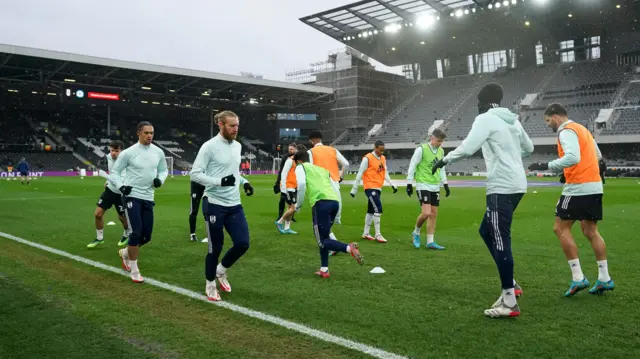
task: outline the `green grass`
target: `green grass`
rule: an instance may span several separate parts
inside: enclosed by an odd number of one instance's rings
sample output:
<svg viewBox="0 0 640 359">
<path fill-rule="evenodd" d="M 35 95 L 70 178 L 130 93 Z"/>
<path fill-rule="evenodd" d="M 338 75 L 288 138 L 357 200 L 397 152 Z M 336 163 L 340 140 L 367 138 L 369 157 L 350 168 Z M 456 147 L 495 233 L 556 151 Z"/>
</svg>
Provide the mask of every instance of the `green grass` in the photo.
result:
<svg viewBox="0 0 640 359">
<path fill-rule="evenodd" d="M 225 300 L 413 358 L 442 357 L 524 358 L 539 357 L 640 357 L 640 301 L 637 283 L 640 246 L 635 238 L 640 228 L 640 186 L 636 180 L 609 180 L 605 186 L 604 217 L 599 227 L 608 246 L 610 271 L 617 289 L 605 296 L 589 296 L 585 291 L 573 298 L 562 298 L 572 276 L 552 230 L 554 209 L 561 188 L 531 188 L 516 212 L 512 233 L 516 278 L 525 291 L 520 301 L 522 316 L 514 320 L 494 320 L 484 317 L 482 311 L 493 303 L 500 292 L 497 270 L 476 230 L 484 212 L 484 188 L 452 188 L 452 196 L 442 199 L 436 240 L 448 250 L 437 252 L 412 248 L 410 237 L 419 208 L 415 198 L 408 199 L 402 189 L 395 195 L 387 188 L 383 194 L 382 232 L 390 243 L 382 244 L 359 241 L 367 265 L 360 267 L 346 254 L 330 258 L 331 278 L 326 281 L 312 276 L 320 264 L 308 206 L 296 215 L 297 221 L 292 227 L 299 235 L 280 235 L 274 227 L 278 198 L 272 191 L 273 176 L 251 176 L 257 194 L 242 198 L 251 231 L 251 249 L 228 273 L 234 292 L 222 295 Z M 0 271 L 7 279 L 0 283 L 3 305 L 12 308 L 10 320 L 45 324 L 46 320 L 32 314 L 29 304 L 40 306 L 52 321 L 98 333 L 106 353 L 118 340 L 121 346 L 118 356 L 139 352 L 158 357 L 261 357 L 303 357 L 307 356 L 360 357 L 364 355 L 344 349 L 170 293 L 147 286 L 134 286 L 127 278 L 103 272 L 0 238 Z M 105 227 L 105 244 L 91 251 L 85 247 L 95 236 L 93 212 L 103 181 L 92 178 L 41 178 L 24 187 L 17 181 L 0 181 L 0 231 L 118 267 L 116 244 L 122 232 L 120 225 Z M 142 249 L 139 264 L 143 275 L 203 293 L 205 244 L 188 242 L 189 178 L 176 177 L 156 192 L 155 225 L 152 243 Z M 343 186 L 343 224 L 333 228 L 340 241 L 360 240 L 367 202 L 361 190 L 355 200 L 348 195 L 351 186 Z M 144 324 L 138 332 L 126 317 L 129 309 L 136 308 L 117 293 L 130 293 L 133 286 L 135 295 L 156 297 L 158 304 L 141 308 L 134 321 Z M 585 273 L 593 282 L 597 275 L 595 259 L 577 224 L 574 229 Z M 56 341 L 55 332 L 44 332 L 52 345 L 74 348 L 74 341 L 87 342 L 85 337 Z M 39 333 L 27 325 L 0 334 L 15 341 L 22 329 Z M 56 283 L 52 302 L 43 301 L 48 283 Z M 0 344 L 0 358 L 3 349 L 16 356 L 20 346 Z M 375 266 L 381 266 L 388 272 L 380 276 L 367 273 Z M 199 237 L 205 236 L 202 218 L 198 218 Z M 157 311 L 168 313 L 178 309 L 181 315 L 158 316 Z M 189 317 L 210 319 L 210 327 Z M 118 222 L 114 211 L 109 211 L 106 219 Z M 6 296 L 26 299 L 14 305 Z M 232 340 L 221 340 L 217 335 L 232 336 Z M 236 332 L 249 334 L 244 342 Z M 213 338 L 204 346 L 201 338 Z M 224 330 L 217 327 L 224 318 Z"/>
</svg>

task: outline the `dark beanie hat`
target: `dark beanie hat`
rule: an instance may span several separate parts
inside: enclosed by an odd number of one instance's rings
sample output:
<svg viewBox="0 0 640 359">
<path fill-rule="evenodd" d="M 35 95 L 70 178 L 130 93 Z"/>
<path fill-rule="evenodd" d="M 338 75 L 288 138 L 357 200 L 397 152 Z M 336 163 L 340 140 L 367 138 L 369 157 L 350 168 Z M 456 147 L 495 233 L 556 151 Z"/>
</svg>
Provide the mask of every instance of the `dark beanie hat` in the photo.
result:
<svg viewBox="0 0 640 359">
<path fill-rule="evenodd" d="M 491 104 L 500 104 L 502 100 L 503 96 L 503 88 L 497 83 L 489 83 L 483 87 L 480 91 L 478 95 L 478 100 L 480 103 Z"/>
</svg>

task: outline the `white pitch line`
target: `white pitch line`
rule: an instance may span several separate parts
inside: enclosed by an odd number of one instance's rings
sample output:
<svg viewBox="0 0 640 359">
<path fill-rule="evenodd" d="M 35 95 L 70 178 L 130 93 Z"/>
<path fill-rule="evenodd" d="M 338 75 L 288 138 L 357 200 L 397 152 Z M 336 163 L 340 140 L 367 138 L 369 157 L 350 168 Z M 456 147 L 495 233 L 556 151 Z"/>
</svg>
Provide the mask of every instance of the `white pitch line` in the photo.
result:
<svg viewBox="0 0 640 359">
<path fill-rule="evenodd" d="M 195 299 L 219 306 L 244 315 L 264 321 L 331 343 L 340 345 L 344 347 L 364 353 L 376 358 L 385 359 L 407 359 L 409 358 L 389 352 L 315 329 L 271 315 L 260 312 L 224 301 L 218 302 L 209 301 L 205 295 L 197 293 L 193 291 L 155 280 L 145 276 L 144 283 L 180 294 Z M 4 232 L 0 232 L 0 236 L 44 251 L 62 256 L 90 266 L 124 276 L 129 277 L 130 274 L 119 268 L 111 266 L 60 250 L 20 238 Z"/>
</svg>

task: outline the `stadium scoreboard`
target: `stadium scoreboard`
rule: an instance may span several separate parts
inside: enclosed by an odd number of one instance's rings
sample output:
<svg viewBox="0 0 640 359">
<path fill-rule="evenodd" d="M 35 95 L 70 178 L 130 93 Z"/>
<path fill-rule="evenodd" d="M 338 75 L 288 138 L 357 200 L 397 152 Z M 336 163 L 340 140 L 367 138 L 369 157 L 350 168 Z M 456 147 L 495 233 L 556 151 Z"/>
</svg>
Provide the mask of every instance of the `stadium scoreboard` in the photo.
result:
<svg viewBox="0 0 640 359">
<path fill-rule="evenodd" d="M 101 89 L 97 88 L 78 85 L 79 86 L 71 86 L 67 85 L 63 87 L 63 92 L 62 96 L 63 100 L 82 103 L 92 102 L 93 103 L 102 103 L 116 101 L 120 101 L 122 96 L 118 91 Z"/>
</svg>

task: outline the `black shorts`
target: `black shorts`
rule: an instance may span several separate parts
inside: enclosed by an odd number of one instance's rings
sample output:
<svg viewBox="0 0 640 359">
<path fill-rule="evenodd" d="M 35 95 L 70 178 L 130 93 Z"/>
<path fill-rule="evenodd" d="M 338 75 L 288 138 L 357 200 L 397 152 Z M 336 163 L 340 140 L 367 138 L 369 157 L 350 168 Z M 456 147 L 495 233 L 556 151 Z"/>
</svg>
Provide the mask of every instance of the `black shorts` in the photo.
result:
<svg viewBox="0 0 640 359">
<path fill-rule="evenodd" d="M 368 204 L 367 213 L 372 214 L 381 214 L 383 210 L 382 209 L 382 205 L 380 196 L 382 191 L 373 189 L 368 189 L 364 191 L 368 199 Z"/>
<path fill-rule="evenodd" d="M 27 172 L 20 172 L 20 176 L 24 177 L 28 177 L 29 173 Z"/>
<path fill-rule="evenodd" d="M 287 193 L 281 193 L 281 198 L 289 205 L 293 205 L 297 203 L 297 190 L 292 192 L 290 191 L 285 192 Z"/>
<path fill-rule="evenodd" d="M 119 194 L 112 191 L 108 188 L 105 188 L 104 192 L 101 195 L 98 202 L 97 201 L 97 206 L 105 210 L 109 210 L 113 206 L 115 206 L 116 210 L 119 215 L 124 215 L 124 209 L 122 201 L 122 196 Z"/>
<path fill-rule="evenodd" d="M 428 204 L 432 206 L 438 207 L 439 206 L 440 196 L 440 192 L 434 192 L 423 190 L 419 190 L 417 192 L 416 191 L 419 202 L 422 204 Z"/>
<path fill-rule="evenodd" d="M 555 212 L 555 216 L 563 220 L 574 220 L 579 221 L 584 220 L 601 221 L 603 215 L 602 202 L 603 194 L 591 194 L 593 195 L 570 196 L 562 195 L 557 204 Z"/>
</svg>

